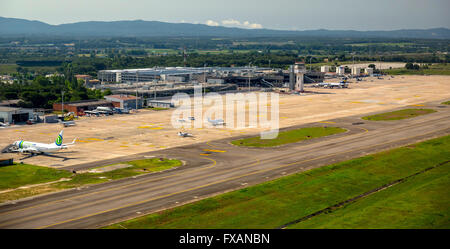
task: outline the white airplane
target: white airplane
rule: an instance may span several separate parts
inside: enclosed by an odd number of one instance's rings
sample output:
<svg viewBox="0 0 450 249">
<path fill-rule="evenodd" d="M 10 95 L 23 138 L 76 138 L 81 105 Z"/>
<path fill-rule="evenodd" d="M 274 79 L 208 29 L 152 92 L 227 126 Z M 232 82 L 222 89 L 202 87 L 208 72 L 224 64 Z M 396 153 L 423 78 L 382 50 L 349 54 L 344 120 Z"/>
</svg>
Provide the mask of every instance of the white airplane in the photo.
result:
<svg viewBox="0 0 450 249">
<path fill-rule="evenodd" d="M 331 88 L 336 88 L 334 87 L 341 88 L 348 88 L 348 84 L 343 82 L 336 83 L 322 82 L 323 83 L 319 83 L 312 86 L 316 87 Z"/>
<path fill-rule="evenodd" d="M 72 143 L 67 144 L 63 144 L 63 131 L 61 131 L 56 139 L 54 143 L 47 144 L 34 142 L 25 141 L 23 140 L 15 141 L 12 145 L 18 149 L 11 151 L 14 152 L 28 153 L 37 154 L 41 154 L 47 152 L 52 152 L 57 151 L 62 149 L 66 149 L 71 145 L 75 144 L 76 138 L 74 139 Z"/>
<path fill-rule="evenodd" d="M 208 116 L 208 122 L 209 122 L 214 126 L 220 125 L 224 125 L 225 123 L 223 119 L 219 119 L 211 120 Z"/>
<path fill-rule="evenodd" d="M 178 135 L 182 137 L 193 137 L 193 134 L 185 132 L 178 132 Z"/>
<path fill-rule="evenodd" d="M 76 125 L 75 121 L 62 121 L 60 122 L 63 126 L 64 124 L 64 127 L 75 126 Z"/>
</svg>

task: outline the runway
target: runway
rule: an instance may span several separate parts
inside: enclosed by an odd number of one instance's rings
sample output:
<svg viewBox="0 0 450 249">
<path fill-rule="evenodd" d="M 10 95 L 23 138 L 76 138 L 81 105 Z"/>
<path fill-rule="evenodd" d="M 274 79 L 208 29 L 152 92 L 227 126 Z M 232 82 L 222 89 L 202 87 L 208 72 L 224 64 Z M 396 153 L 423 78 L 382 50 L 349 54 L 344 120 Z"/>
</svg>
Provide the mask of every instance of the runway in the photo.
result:
<svg viewBox="0 0 450 249">
<path fill-rule="evenodd" d="M 186 165 L 173 170 L 114 181 L 51 194 L 0 206 L 0 228 L 94 228 L 187 203 L 211 196 L 274 179 L 279 177 L 380 151 L 450 134 L 450 107 L 443 107 L 437 102 L 423 104 L 423 108 L 432 108 L 438 112 L 410 119 L 394 121 L 371 121 L 361 120 L 359 116 L 340 118 L 323 122 L 291 127 L 286 129 L 316 126 L 334 126 L 347 129 L 347 132 L 272 148 L 242 148 L 230 144 L 231 138 L 134 155 L 108 160 L 71 166 L 66 169 L 80 170 L 100 165 L 152 156 L 159 157 L 175 158 L 186 161 Z"/>
</svg>

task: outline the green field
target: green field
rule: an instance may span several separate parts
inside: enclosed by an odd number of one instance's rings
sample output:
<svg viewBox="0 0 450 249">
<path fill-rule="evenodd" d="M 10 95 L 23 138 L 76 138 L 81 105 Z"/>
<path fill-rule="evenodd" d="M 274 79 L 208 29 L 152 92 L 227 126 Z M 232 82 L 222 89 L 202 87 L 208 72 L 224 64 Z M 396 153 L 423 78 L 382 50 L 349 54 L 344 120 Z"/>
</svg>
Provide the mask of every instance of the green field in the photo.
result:
<svg viewBox="0 0 450 249">
<path fill-rule="evenodd" d="M 5 74 L 9 74 L 16 73 L 17 71 L 17 69 L 18 65 L 16 64 L 0 64 L 0 75 Z"/>
<path fill-rule="evenodd" d="M 147 107 L 146 109 L 157 111 L 167 110 L 171 108 L 157 107 Z"/>
<path fill-rule="evenodd" d="M 43 167 L 25 164 L 15 164 L 13 165 L 0 167 L 0 190 L 12 188 L 16 188 L 24 185 L 35 184 L 57 180 L 61 178 L 70 177 L 72 174 L 64 170 L 59 170 Z"/>
<path fill-rule="evenodd" d="M 106 228 L 252 228 L 276 228 L 389 183 L 412 175 L 439 164 L 448 163 L 408 179 L 403 182 L 335 210 L 331 213 L 306 220 L 310 226 L 297 223 L 291 227 L 356 228 L 383 228 L 387 227 L 408 228 L 427 228 L 431 227 L 450 228 L 450 183 L 449 179 L 450 135 L 439 138 L 355 159 L 280 178 L 276 180 L 209 198 L 193 203 L 141 217 L 109 226 Z M 325 217 L 329 215 L 330 221 Z"/>
<path fill-rule="evenodd" d="M 410 70 L 403 68 L 395 69 L 383 70 L 383 73 L 384 72 L 391 75 L 450 75 L 450 64 L 435 64 L 428 66 L 428 69 Z"/>
<path fill-rule="evenodd" d="M 447 102 L 440 103 L 443 104 L 450 105 L 450 101 L 445 101 Z"/>
<path fill-rule="evenodd" d="M 377 45 L 378 46 L 395 46 L 402 47 L 415 45 L 414 43 L 406 42 L 370 42 L 366 43 L 357 43 L 347 44 L 345 45 L 360 47 Z"/>
<path fill-rule="evenodd" d="M 380 192 L 371 195 L 359 201 L 343 207 L 332 212 L 316 216 L 312 218 L 288 227 L 289 228 L 326 228 L 330 229 L 349 228 L 380 228 L 384 229 L 419 228 L 439 228 L 446 229 L 450 228 L 449 214 L 450 192 L 449 186 L 450 180 L 449 162 L 447 164 L 411 178 L 407 181 Z"/>
<path fill-rule="evenodd" d="M 163 159 L 162 161 L 158 158 L 153 158 L 149 159 L 138 160 L 120 163 L 121 164 L 129 164 L 133 167 L 124 168 L 102 173 L 87 173 L 77 174 L 73 177 L 71 181 L 56 183 L 57 187 L 64 188 L 70 188 L 77 187 L 81 185 L 88 184 L 99 183 L 111 180 L 115 180 L 123 178 L 152 172 L 156 172 L 165 170 L 182 165 L 181 161 L 173 159 Z"/>
<path fill-rule="evenodd" d="M 28 72 L 45 73 L 52 73 L 56 72 L 58 67 L 56 66 L 23 66 L 22 68 L 28 71 Z M 16 64 L 0 64 L 0 75 L 5 74 L 12 74 L 17 72 L 17 68 L 20 67 Z"/>
<path fill-rule="evenodd" d="M 18 189 L 8 192 L 0 193 L 0 202 L 22 198 L 38 194 L 56 191 L 63 189 L 73 188 L 88 184 L 95 184 L 132 176 L 165 170 L 183 165 L 181 161 L 173 159 L 165 159 L 154 158 L 150 159 L 137 160 L 120 163 L 122 164 L 129 164 L 133 166 L 102 173 L 85 173 L 73 174 L 67 171 L 38 166 L 22 164 L 17 164 L 10 166 L 0 167 L 0 190 L 5 189 L 11 189 L 26 185 L 32 184 L 49 182 L 58 180 L 62 178 L 67 178 L 67 181 L 62 181 L 58 182 L 26 189 Z"/>
<path fill-rule="evenodd" d="M 255 137 L 246 138 L 232 141 L 231 143 L 238 146 L 261 147 L 268 147 L 277 146 L 285 144 L 298 142 L 304 140 L 320 137 L 331 135 L 344 132 L 347 130 L 341 128 L 335 127 L 310 127 L 308 128 L 303 128 L 292 130 L 287 131 L 279 132 L 278 137 L 274 139 L 261 139 L 259 136 Z"/>
<path fill-rule="evenodd" d="M 380 121 L 399 120 L 404 119 L 413 118 L 418 116 L 436 112 L 435 110 L 429 109 L 405 109 L 401 110 L 384 113 L 368 116 L 363 117 L 361 118 L 365 120 Z"/>
</svg>

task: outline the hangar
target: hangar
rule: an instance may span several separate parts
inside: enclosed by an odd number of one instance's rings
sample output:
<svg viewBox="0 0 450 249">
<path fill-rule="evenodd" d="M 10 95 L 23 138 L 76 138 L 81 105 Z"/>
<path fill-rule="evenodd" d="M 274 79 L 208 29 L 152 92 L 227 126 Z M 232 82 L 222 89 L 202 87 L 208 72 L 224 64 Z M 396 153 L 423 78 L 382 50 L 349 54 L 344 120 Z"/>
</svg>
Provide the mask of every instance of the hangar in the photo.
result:
<svg viewBox="0 0 450 249">
<path fill-rule="evenodd" d="M 28 120 L 33 117 L 33 110 L 31 109 L 27 109 L 14 107 L 10 107 L 0 106 L 0 122 L 5 123 L 16 123 L 25 122 Z"/>
</svg>

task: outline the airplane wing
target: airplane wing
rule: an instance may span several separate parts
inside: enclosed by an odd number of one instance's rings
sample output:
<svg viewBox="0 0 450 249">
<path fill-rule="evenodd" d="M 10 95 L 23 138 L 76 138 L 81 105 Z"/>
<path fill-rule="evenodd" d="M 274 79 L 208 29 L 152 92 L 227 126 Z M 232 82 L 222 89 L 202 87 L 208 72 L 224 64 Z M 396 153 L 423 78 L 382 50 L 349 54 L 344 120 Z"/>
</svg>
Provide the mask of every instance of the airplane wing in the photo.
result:
<svg viewBox="0 0 450 249">
<path fill-rule="evenodd" d="M 10 152 L 14 152 L 27 153 L 39 153 L 40 151 L 34 148 L 26 148 L 24 149 L 16 149 L 10 150 Z"/>
</svg>

